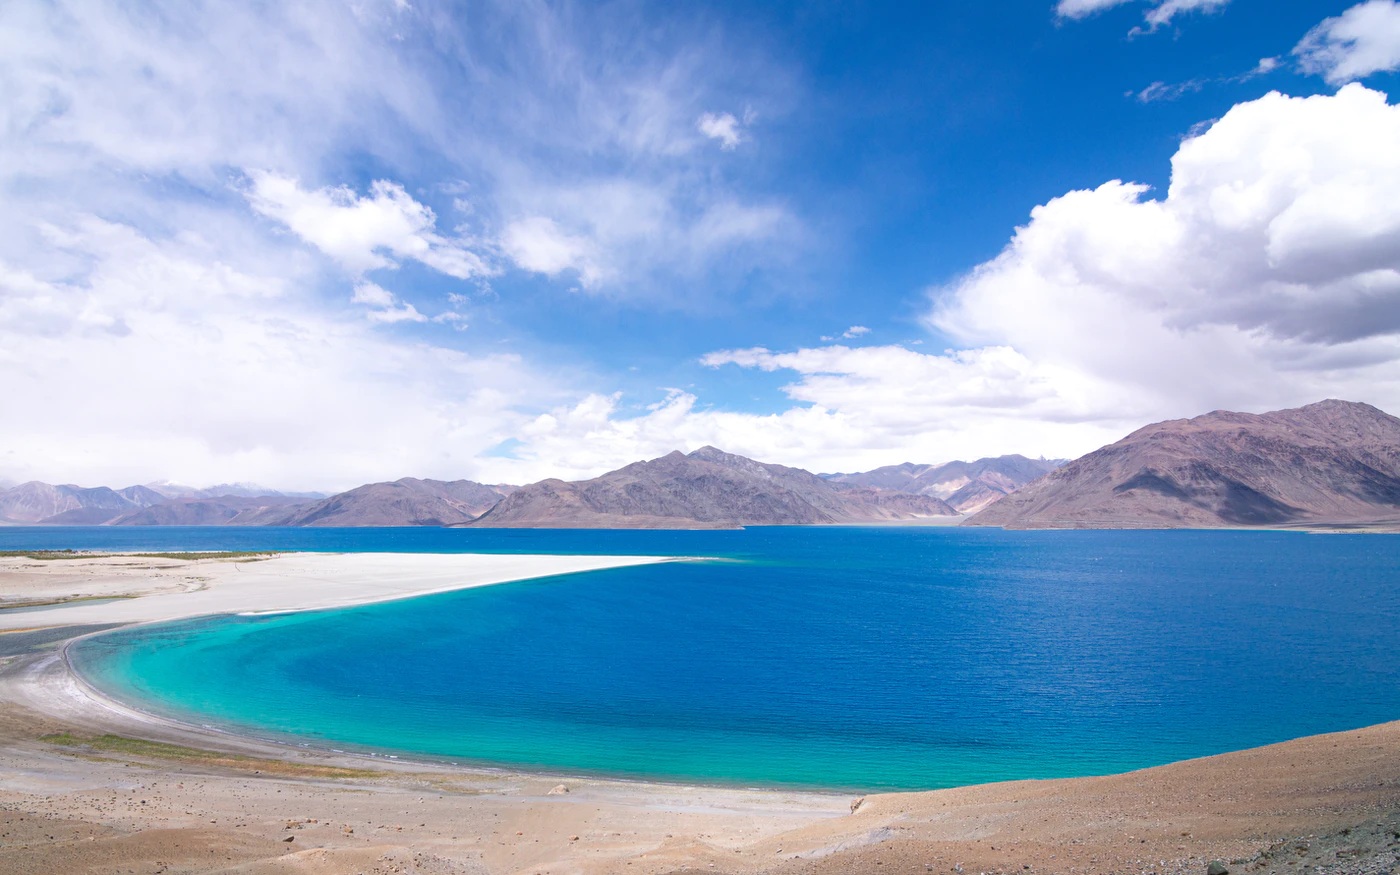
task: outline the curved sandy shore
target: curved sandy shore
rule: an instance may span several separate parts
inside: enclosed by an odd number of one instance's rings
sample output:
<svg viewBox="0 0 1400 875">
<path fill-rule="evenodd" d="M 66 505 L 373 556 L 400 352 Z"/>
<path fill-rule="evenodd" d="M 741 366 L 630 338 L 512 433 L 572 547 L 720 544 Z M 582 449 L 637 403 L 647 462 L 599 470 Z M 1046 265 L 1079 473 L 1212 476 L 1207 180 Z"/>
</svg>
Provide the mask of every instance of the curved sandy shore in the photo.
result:
<svg viewBox="0 0 1400 875">
<path fill-rule="evenodd" d="M 1204 873 L 1209 859 L 1224 859 L 1232 872 L 1393 872 L 1400 841 L 1400 722 L 1102 778 L 1016 782 L 914 794 L 887 794 L 860 800 L 829 794 L 681 786 L 466 769 L 285 747 L 152 718 L 104 700 L 72 677 L 56 647 L 83 628 L 0 634 L 0 874 L 113 872 L 364 873 L 769 873 L 924 872 Z M 81 579 L 90 595 L 106 595 L 144 580 L 156 593 L 139 599 L 57 608 L 47 618 L 79 616 L 73 612 L 173 598 L 200 576 L 210 591 L 247 570 L 207 569 L 208 563 L 176 563 L 155 575 L 135 569 L 126 583 L 105 588 Z M 0 597 L 37 585 L 13 568 L 0 572 Z M 365 589 L 336 596 L 369 599 Z M 410 592 L 405 581 L 383 592 Z"/>
</svg>

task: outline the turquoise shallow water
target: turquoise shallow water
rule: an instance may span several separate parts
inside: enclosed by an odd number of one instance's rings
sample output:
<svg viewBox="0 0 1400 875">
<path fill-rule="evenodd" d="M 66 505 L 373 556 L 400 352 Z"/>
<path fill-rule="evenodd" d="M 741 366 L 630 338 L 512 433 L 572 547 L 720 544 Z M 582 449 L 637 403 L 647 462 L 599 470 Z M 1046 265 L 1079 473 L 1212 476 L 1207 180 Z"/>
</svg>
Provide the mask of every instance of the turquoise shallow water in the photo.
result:
<svg viewBox="0 0 1400 875">
<path fill-rule="evenodd" d="M 936 787 L 1010 778 L 1067 776 L 1113 772 L 1400 718 L 1400 538 L 1261 532 L 1005 532 L 994 530 L 852 528 L 848 529 L 756 529 L 743 532 L 478 532 L 454 530 L 32 530 L 0 532 L 0 547 L 399 549 L 413 551 L 573 552 L 708 555 L 720 560 L 571 575 L 344 610 L 258 618 L 213 618 L 106 634 L 74 648 L 80 670 L 112 693 L 168 715 L 311 743 L 440 756 L 456 761 L 702 781 L 863 789 Z"/>
</svg>

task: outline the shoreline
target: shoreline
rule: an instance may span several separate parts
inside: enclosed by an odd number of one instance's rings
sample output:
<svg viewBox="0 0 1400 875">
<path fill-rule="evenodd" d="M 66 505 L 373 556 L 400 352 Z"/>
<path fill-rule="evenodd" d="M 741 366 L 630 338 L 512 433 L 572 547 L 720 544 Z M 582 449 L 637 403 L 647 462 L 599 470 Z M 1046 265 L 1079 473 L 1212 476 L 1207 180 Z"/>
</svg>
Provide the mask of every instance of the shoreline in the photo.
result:
<svg viewBox="0 0 1400 875">
<path fill-rule="evenodd" d="M 1209 859 L 1258 862 L 1269 848 L 1295 836 L 1325 836 L 1352 848 L 1352 831 L 1383 823 L 1378 842 L 1400 827 L 1400 721 L 1102 777 L 1012 781 L 922 792 L 851 794 L 672 783 L 448 764 L 291 745 L 161 718 L 111 701 L 69 673 L 60 653 L 50 651 L 0 659 L 0 771 L 13 777 L 0 785 L 0 823 L 33 822 L 47 835 L 58 835 L 54 818 L 112 832 L 111 853 L 126 854 L 135 837 L 151 842 L 154 858 L 170 859 L 171 842 L 256 840 L 242 850 L 258 875 L 297 871 L 314 861 L 317 873 L 420 871 L 427 873 L 647 872 L 797 873 L 970 871 L 1094 873 L 1138 871 L 1200 875 Z M 15 844 L 0 841 L 0 872 L 65 871 L 72 845 L 37 842 L 49 865 L 6 867 Z M 101 740 L 131 738 L 171 751 L 215 752 L 214 766 L 205 757 L 104 749 Z M 372 861 L 419 859 L 424 852 L 461 868 L 373 869 Z M 180 871 L 225 871 L 225 864 L 203 868 L 193 863 Z M 97 799 L 115 800 L 119 808 L 96 806 Z"/>
</svg>

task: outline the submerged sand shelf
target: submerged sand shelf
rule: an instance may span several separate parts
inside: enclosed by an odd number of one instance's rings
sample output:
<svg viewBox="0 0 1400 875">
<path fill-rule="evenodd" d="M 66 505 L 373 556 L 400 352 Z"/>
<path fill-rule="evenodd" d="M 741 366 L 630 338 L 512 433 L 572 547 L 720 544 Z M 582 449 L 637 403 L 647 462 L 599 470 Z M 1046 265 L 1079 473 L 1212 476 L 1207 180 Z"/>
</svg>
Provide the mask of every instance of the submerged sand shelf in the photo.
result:
<svg viewBox="0 0 1400 875">
<path fill-rule="evenodd" d="M 15 644 L 0 661 L 0 874 L 42 872 L 434 873 L 901 872 L 1204 872 L 1208 860 L 1225 859 L 1232 872 L 1361 871 L 1400 847 L 1400 722 L 1103 778 L 1013 782 L 923 793 L 870 796 L 686 786 L 467 769 L 290 748 L 152 718 L 103 700 L 72 678 L 56 647 L 84 627 L 0 635 Z M 219 562 L 167 563 L 137 572 L 127 560 L 74 560 L 83 566 L 45 572 L 7 566 L 0 574 L 0 595 L 33 583 L 25 574 L 69 575 L 84 593 L 108 598 L 149 587 L 153 594 L 99 605 L 56 607 L 46 621 L 72 623 L 80 611 L 127 609 L 142 619 L 167 619 L 192 613 L 330 606 L 272 586 L 268 579 L 296 579 L 307 589 L 335 574 L 334 597 L 352 603 L 435 590 L 446 573 L 460 578 L 472 558 L 450 556 L 452 569 L 421 556 L 349 557 L 310 555 L 221 567 Z M 473 564 L 476 585 L 522 576 L 521 557 L 501 556 Z M 557 573 L 582 570 L 567 557 L 532 557 Z M 40 626 L 31 610 L 21 628 Z"/>
</svg>

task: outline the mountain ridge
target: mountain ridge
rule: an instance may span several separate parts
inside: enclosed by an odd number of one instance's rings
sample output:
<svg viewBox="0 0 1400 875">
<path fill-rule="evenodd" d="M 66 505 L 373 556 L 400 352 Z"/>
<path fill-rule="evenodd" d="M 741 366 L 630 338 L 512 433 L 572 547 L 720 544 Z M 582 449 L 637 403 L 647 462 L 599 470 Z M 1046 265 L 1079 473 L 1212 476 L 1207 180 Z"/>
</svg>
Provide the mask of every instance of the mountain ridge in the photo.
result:
<svg viewBox="0 0 1400 875">
<path fill-rule="evenodd" d="M 520 488 L 468 526 L 487 527 L 658 528 L 729 528 L 753 525 L 811 525 L 905 520 L 958 515 L 939 499 L 827 482 L 805 470 L 760 462 L 707 446 L 686 454 L 676 451 L 655 459 L 636 462 L 588 480 L 573 482 L 551 479 Z"/>
<path fill-rule="evenodd" d="M 1151 424 L 1072 462 L 966 520 L 963 524 L 1030 528 L 1304 527 L 1400 524 L 1400 420 L 1368 404 L 1330 399 L 1298 408 L 1255 414 L 1223 411 Z"/>
<path fill-rule="evenodd" d="M 860 473 L 819 475 L 831 482 L 842 482 L 932 496 L 943 500 L 961 513 L 975 513 L 1063 464 L 1065 460 L 1030 459 L 1017 453 L 968 461 L 957 460 L 938 464 L 905 463 L 883 467 Z"/>
</svg>

